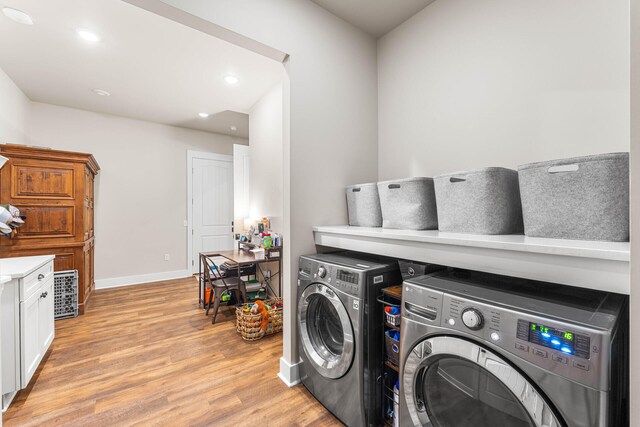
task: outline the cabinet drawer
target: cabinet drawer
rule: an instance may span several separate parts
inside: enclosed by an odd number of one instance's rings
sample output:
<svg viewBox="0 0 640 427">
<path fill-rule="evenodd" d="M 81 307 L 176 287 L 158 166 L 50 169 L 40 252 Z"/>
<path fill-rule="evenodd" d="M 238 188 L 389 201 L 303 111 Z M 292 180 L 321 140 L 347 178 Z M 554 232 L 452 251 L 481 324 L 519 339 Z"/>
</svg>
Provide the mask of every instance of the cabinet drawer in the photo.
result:
<svg viewBox="0 0 640 427">
<path fill-rule="evenodd" d="M 53 261 L 52 260 L 23 278 L 24 282 L 20 288 L 20 300 L 21 302 L 25 301 L 38 291 L 43 283 L 53 276 Z"/>
</svg>

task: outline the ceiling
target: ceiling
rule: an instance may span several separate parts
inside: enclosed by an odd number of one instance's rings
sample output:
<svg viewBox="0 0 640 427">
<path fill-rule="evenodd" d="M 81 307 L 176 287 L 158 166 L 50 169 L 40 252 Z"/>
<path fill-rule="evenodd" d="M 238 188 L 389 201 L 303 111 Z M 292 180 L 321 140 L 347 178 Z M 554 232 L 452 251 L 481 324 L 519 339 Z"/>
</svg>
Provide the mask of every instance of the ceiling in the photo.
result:
<svg viewBox="0 0 640 427">
<path fill-rule="evenodd" d="M 0 14 L 0 66 L 31 100 L 188 128 L 237 136 L 248 137 L 248 111 L 270 89 L 283 79 L 283 66 L 275 61 L 146 11 L 119 0 L 1 0 L 1 5 L 15 8 L 30 14 L 35 24 L 31 26 L 19 24 Z M 75 31 L 79 28 L 87 28 L 99 34 L 103 39 L 95 44 L 81 39 Z M 231 87 L 223 80 L 226 75 L 238 76 L 239 82 Z M 97 96 L 93 89 L 107 90 L 111 96 Z M 207 119 L 198 117 L 199 112 L 210 113 Z"/>
<path fill-rule="evenodd" d="M 311 0 L 315 3 L 337 16 L 370 34 L 377 38 L 385 34 L 405 21 L 431 3 L 436 0 Z"/>
</svg>

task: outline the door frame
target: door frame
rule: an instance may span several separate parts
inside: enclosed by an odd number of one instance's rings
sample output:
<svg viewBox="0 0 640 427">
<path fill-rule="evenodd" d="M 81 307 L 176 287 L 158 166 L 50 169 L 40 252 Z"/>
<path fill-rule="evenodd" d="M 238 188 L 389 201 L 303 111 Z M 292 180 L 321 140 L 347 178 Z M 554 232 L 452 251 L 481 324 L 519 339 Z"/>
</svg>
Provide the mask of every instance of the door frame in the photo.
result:
<svg viewBox="0 0 640 427">
<path fill-rule="evenodd" d="M 192 274 L 197 271 L 197 267 L 195 264 L 195 258 L 197 257 L 193 252 L 193 175 L 194 171 L 193 162 L 196 159 L 203 159 L 229 162 L 233 165 L 233 155 L 227 155 L 209 152 L 204 152 L 191 150 L 187 150 L 187 228 L 187 270 Z"/>
</svg>

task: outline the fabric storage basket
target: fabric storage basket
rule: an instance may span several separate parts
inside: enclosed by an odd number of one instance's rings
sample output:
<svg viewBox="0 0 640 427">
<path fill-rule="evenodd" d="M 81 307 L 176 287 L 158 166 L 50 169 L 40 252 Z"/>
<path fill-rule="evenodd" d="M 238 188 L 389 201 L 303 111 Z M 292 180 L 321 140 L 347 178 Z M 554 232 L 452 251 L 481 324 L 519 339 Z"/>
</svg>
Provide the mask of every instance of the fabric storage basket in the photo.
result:
<svg viewBox="0 0 640 427">
<path fill-rule="evenodd" d="M 629 153 L 611 153 L 606 154 L 564 159 L 523 165 L 518 167 L 521 187 L 525 229 L 526 236 L 584 240 L 629 241 Z"/>
<path fill-rule="evenodd" d="M 383 220 L 382 228 L 421 230 L 438 229 L 438 221 L 433 179 L 423 177 L 389 181 L 377 183 Z"/>
<path fill-rule="evenodd" d="M 444 269 L 445 267 L 439 265 L 426 263 L 417 262 L 402 260 L 398 260 L 399 267 L 401 275 L 403 280 L 406 280 L 424 275 L 437 271 Z"/>
<path fill-rule="evenodd" d="M 393 329 L 385 331 L 385 352 L 387 360 L 388 360 L 395 365 L 399 365 L 399 349 L 400 345 L 399 336 L 399 332 Z"/>
<path fill-rule="evenodd" d="M 440 231 L 466 233 L 495 235 L 500 234 L 514 234 L 523 232 L 523 222 L 519 187 L 518 182 L 518 173 L 510 169 L 494 167 L 442 175 L 434 178 Z"/>
<path fill-rule="evenodd" d="M 349 226 L 376 227 L 382 227 L 382 215 L 378 190 L 377 183 L 367 183 L 365 184 L 353 185 L 346 188 L 347 203 L 349 222 Z"/>
</svg>

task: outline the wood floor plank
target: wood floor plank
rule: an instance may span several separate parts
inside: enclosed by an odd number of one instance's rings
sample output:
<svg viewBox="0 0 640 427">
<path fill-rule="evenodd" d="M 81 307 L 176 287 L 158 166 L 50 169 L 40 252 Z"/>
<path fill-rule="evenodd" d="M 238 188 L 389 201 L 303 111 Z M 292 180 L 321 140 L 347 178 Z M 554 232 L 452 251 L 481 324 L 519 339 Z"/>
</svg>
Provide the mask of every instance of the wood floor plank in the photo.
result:
<svg viewBox="0 0 640 427">
<path fill-rule="evenodd" d="M 252 343 L 243 341 L 235 331 L 235 314 L 231 308 L 222 308 L 214 325 L 197 305 L 196 296 L 197 282 L 191 278 L 143 285 L 96 291 L 83 317 L 56 321 L 56 337 L 44 363 L 40 366 L 28 388 L 20 392 L 3 418 L 5 426 L 246 426 L 259 424 L 267 426 L 338 426 L 342 425 L 301 386 L 287 388 L 276 376 L 282 349 L 282 334 L 277 334 Z"/>
</svg>

